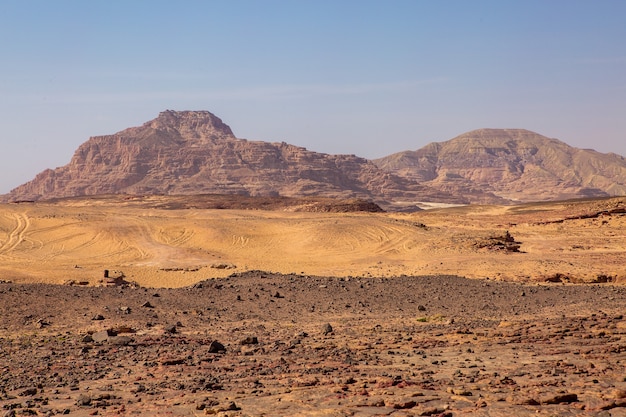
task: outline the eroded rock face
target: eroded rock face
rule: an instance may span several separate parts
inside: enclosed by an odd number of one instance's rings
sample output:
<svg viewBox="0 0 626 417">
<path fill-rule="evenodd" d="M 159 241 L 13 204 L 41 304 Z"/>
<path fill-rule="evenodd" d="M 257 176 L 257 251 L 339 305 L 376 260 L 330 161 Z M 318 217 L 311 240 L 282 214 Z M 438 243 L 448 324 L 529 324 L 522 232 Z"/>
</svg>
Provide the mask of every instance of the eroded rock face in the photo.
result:
<svg viewBox="0 0 626 417">
<path fill-rule="evenodd" d="M 548 138 L 527 130 L 519 129 L 480 129 L 459 136 L 446 142 L 432 143 L 416 151 L 401 152 L 373 161 L 387 171 L 437 189 L 461 195 L 474 202 L 488 202 L 476 191 L 497 196 L 505 200 L 522 202 L 619 195 L 626 194 L 626 160 L 617 154 L 604 154 L 591 150 L 574 148 L 558 140 Z"/>
<path fill-rule="evenodd" d="M 231 194 L 251 196 L 326 197 L 345 199 L 356 198 L 373 201 L 386 210 L 409 209 L 419 202 L 507 204 L 511 203 L 626 194 L 626 159 L 618 155 L 573 148 L 562 142 L 522 129 L 483 129 L 470 132 L 445 142 L 432 143 L 416 151 L 406 151 L 372 161 L 352 155 L 332 155 L 315 152 L 283 142 L 275 143 L 237 139 L 231 129 L 216 116 L 206 111 L 168 111 L 141 126 L 129 128 L 112 135 L 93 137 L 79 147 L 68 165 L 40 173 L 31 181 L 0 197 L 0 201 L 37 200 L 76 196 L 111 194 L 162 194 L 166 195 Z"/>
<path fill-rule="evenodd" d="M 131 194 L 183 194 L 218 193 L 247 195 L 320 196 L 347 198 L 364 198 L 382 202 L 398 198 L 455 202 L 459 199 L 444 193 L 440 193 L 382 170 L 369 160 L 352 155 L 327 155 L 285 143 L 273 143 L 238 139 L 219 118 L 206 111 L 164 111 L 155 119 L 141 126 L 127 129 L 113 135 L 93 137 L 79 147 L 68 165 L 41 173 L 33 180 L 15 189 L 5 196 L 5 201 L 34 200 L 73 196 L 126 193 Z"/>
</svg>

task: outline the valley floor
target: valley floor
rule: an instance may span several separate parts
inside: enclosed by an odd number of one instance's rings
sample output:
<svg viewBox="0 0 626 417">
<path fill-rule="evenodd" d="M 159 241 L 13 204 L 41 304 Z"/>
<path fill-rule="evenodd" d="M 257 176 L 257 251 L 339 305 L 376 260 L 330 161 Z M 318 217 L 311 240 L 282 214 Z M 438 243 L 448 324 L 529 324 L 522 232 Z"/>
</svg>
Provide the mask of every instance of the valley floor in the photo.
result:
<svg viewBox="0 0 626 417">
<path fill-rule="evenodd" d="M 441 274 L 531 282 L 553 279 L 571 282 L 626 281 L 626 199 L 621 198 L 512 206 L 470 206 L 430 210 L 413 213 L 327 213 L 298 211 L 304 207 L 283 207 L 274 210 L 205 208 L 192 197 L 175 204 L 167 197 L 116 197 L 105 199 L 72 199 L 49 203 L 0 204 L 0 279 L 21 282 L 63 283 L 73 281 L 97 285 L 103 281 L 105 269 L 143 286 L 158 287 L 183 287 L 207 278 L 225 277 L 233 273 L 253 270 L 344 277 L 380 277 Z"/>
<path fill-rule="evenodd" d="M 0 404 L 5 416 L 31 415 L 326 416 L 626 416 L 626 286 L 626 198 L 509 206 L 465 206 L 410 213 L 332 213 L 307 211 L 307 206 L 217 208 L 193 199 L 114 197 L 0 205 Z"/>
</svg>

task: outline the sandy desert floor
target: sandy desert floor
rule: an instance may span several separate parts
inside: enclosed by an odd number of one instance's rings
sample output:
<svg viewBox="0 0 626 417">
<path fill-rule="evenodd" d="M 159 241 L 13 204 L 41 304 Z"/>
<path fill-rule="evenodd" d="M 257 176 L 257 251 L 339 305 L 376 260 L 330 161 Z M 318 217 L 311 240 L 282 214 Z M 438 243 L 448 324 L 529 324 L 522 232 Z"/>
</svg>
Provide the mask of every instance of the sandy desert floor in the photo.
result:
<svg viewBox="0 0 626 417">
<path fill-rule="evenodd" d="M 167 197 L 109 198 L 0 205 L 0 406 L 5 416 L 23 415 L 336 416 L 626 416 L 626 268 L 624 264 L 626 200 L 621 198 L 505 207 L 459 207 L 413 213 L 335 213 L 301 212 L 299 205 L 270 210 L 233 208 L 221 209 L 192 200 L 174 203 Z M 101 286 L 105 270 L 139 285 Z"/>
<path fill-rule="evenodd" d="M 197 208 L 167 208 L 164 197 L 125 200 L 119 197 L 108 199 L 78 199 L 49 203 L 0 205 L 0 279 L 22 282 L 62 283 L 71 280 L 97 284 L 103 277 L 104 269 L 123 272 L 128 279 L 144 286 L 163 287 L 183 287 L 210 277 L 224 277 L 236 272 L 253 270 L 341 277 L 383 277 L 408 275 L 453 274 L 467 277 L 539 282 L 557 274 L 572 282 L 590 282 L 606 276 L 618 283 L 626 280 L 625 248 L 626 242 L 626 198 L 513 206 L 473 206 L 431 210 L 408 214 L 396 213 L 323 213 L 297 212 L 292 209 L 272 210 L 228 210 Z M 502 242 L 507 231 L 516 243 Z M 519 245 L 519 253 L 508 249 Z"/>
</svg>

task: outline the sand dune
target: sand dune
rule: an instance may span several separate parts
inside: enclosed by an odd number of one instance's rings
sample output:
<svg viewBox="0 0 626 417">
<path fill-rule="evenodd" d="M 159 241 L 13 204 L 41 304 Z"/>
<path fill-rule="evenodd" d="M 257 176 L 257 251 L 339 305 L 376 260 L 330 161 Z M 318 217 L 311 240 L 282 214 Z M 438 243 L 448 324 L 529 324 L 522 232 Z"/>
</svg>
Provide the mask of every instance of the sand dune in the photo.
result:
<svg viewBox="0 0 626 417">
<path fill-rule="evenodd" d="M 97 284 L 105 269 L 123 271 L 127 278 L 144 286 L 177 287 L 189 285 L 204 279 L 250 270 L 332 276 L 382 276 L 452 274 L 470 277 L 530 281 L 561 274 L 573 281 L 591 281 L 605 275 L 617 281 L 626 281 L 626 268 L 623 264 L 626 241 L 626 217 L 619 210 L 595 216 L 602 211 L 626 205 L 625 199 L 616 199 L 516 206 L 474 206 L 445 208 L 409 214 L 393 213 L 308 213 L 284 211 L 202 209 L 198 208 L 172 210 L 139 204 L 126 204 L 120 201 L 70 200 L 53 203 L 0 204 L 0 279 L 22 282 L 60 283 L 72 280 Z M 497 241 L 508 232 L 519 244 L 519 253 L 503 249 Z"/>
</svg>

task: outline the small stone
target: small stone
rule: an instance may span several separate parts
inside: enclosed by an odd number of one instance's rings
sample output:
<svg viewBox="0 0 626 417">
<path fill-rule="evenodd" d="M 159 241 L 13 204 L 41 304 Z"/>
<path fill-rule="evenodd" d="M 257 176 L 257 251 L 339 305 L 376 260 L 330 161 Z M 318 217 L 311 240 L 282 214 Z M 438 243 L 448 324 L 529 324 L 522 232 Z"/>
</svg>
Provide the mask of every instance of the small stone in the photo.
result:
<svg viewBox="0 0 626 417">
<path fill-rule="evenodd" d="M 126 346 L 132 343 L 132 339 L 128 336 L 114 336 L 109 338 L 109 343 L 110 343 L 117 346 Z"/>
<path fill-rule="evenodd" d="M 449 387 L 447 390 L 447 392 L 453 394 L 453 395 L 464 396 L 472 396 L 472 392 L 469 391 L 461 388 L 455 388 Z"/>
<path fill-rule="evenodd" d="M 108 338 L 112 336 L 116 336 L 116 333 L 110 330 L 105 330 L 103 331 L 96 332 L 91 335 L 91 336 L 94 342 L 99 343 L 101 343 L 107 340 L 108 340 Z"/>
<path fill-rule="evenodd" d="M 38 319 L 35 324 L 36 327 L 40 329 L 41 329 L 50 325 L 50 324 L 51 323 L 44 319 Z"/>
<path fill-rule="evenodd" d="M 103 315 L 99 314 L 98 314 L 93 317 L 92 316 L 92 320 L 96 321 L 100 321 L 105 319 Z"/>
<path fill-rule="evenodd" d="M 328 323 L 327 323 L 322 326 L 321 331 L 323 335 L 326 335 L 333 332 L 333 330 L 332 326 Z"/>
<path fill-rule="evenodd" d="M 255 336 L 249 336 L 239 342 L 241 345 L 245 345 L 258 344 L 258 338 Z"/>
<path fill-rule="evenodd" d="M 165 326 L 164 330 L 166 333 L 170 333 L 172 334 L 177 333 L 177 326 L 174 324 L 170 325 Z"/>
<path fill-rule="evenodd" d="M 92 400 L 90 396 L 83 394 L 82 394 L 77 398 L 76 403 L 79 406 L 90 406 Z"/>
<path fill-rule="evenodd" d="M 223 352 L 225 351 L 225 347 L 220 342 L 216 341 L 212 341 L 209 346 L 209 353 L 216 353 Z"/>
<path fill-rule="evenodd" d="M 228 403 L 224 409 L 226 411 L 236 411 L 241 409 L 235 404 L 236 403 L 231 401 L 231 402 Z"/>
<path fill-rule="evenodd" d="M 425 416 L 442 415 L 445 413 L 445 410 L 435 407 L 428 407 L 430 408 L 426 408 L 417 415 L 421 416 Z"/>
<path fill-rule="evenodd" d="M 410 409 L 416 406 L 418 402 L 411 400 L 407 400 L 409 401 L 402 401 L 390 402 L 387 406 L 391 407 L 391 408 L 399 410 L 404 409 Z"/>
<path fill-rule="evenodd" d="M 28 388 L 19 393 L 19 396 L 32 396 L 37 394 L 37 388 L 31 387 L 32 388 Z"/>
<path fill-rule="evenodd" d="M 154 308 L 154 306 L 148 301 L 144 303 L 140 306 L 147 308 Z"/>
<path fill-rule="evenodd" d="M 566 393 L 564 394 L 560 394 L 550 397 L 547 398 L 542 401 L 543 404 L 559 404 L 576 402 L 578 401 L 577 394 L 570 393 Z"/>
</svg>

